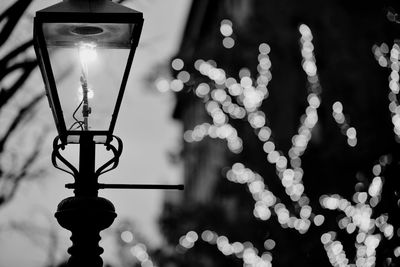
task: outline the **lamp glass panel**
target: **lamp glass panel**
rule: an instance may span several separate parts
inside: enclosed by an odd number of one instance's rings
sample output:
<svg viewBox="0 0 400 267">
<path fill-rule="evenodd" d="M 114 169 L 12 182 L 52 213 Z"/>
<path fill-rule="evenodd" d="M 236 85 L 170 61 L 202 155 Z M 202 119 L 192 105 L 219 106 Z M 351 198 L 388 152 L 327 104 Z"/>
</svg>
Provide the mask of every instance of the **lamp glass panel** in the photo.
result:
<svg viewBox="0 0 400 267">
<path fill-rule="evenodd" d="M 113 25 L 109 24 L 94 24 L 56 23 L 48 23 L 43 26 L 48 51 L 50 56 L 50 61 L 57 87 L 57 91 L 60 101 L 67 130 L 88 130 L 105 131 L 109 129 L 123 75 L 125 70 L 130 49 L 132 25 L 120 24 Z M 116 31 L 111 34 L 112 29 Z"/>
</svg>

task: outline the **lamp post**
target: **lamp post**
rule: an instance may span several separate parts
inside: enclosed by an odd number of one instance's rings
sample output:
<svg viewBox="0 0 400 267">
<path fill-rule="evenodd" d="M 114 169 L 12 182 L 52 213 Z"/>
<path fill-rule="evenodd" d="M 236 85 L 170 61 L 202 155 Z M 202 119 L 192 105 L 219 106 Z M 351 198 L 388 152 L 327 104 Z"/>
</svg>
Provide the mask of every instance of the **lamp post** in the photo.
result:
<svg viewBox="0 0 400 267">
<path fill-rule="evenodd" d="M 135 51 L 141 34 L 143 19 L 142 13 L 107 0 L 65 0 L 57 4 L 36 12 L 34 23 L 34 45 L 49 102 L 58 132 L 53 144 L 52 162 L 55 167 L 74 176 L 74 183 L 66 184 L 67 188 L 74 189 L 74 196 L 64 199 L 59 205 L 55 215 L 60 225 L 72 232 L 71 240 L 73 244 L 68 250 L 70 254 L 69 266 L 76 267 L 85 266 L 102 267 L 101 254 L 104 250 L 98 245 L 100 231 L 109 227 L 116 217 L 115 208 L 109 200 L 98 196 L 98 190 L 106 188 L 133 189 L 183 189 L 183 185 L 103 184 L 99 184 L 97 179 L 100 175 L 117 167 L 122 150 L 122 140 L 113 135 L 114 128 L 127 82 Z M 79 144 L 79 168 L 77 168 L 59 153 L 69 144 Z M 96 169 L 95 162 L 96 145 L 102 145 L 114 154 L 110 160 Z M 63 68 L 67 65 L 73 66 L 66 82 L 58 83 L 63 74 Z M 60 161 L 64 166 L 60 166 Z"/>
</svg>

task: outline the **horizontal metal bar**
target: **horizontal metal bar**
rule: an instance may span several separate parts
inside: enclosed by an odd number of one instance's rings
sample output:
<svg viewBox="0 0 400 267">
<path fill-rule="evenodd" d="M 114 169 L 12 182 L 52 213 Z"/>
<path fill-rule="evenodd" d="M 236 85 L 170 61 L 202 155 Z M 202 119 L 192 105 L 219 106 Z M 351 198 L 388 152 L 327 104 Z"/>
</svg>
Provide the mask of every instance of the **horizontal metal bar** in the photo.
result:
<svg viewBox="0 0 400 267">
<path fill-rule="evenodd" d="M 180 184 L 181 185 L 173 185 L 155 184 L 99 184 L 99 189 L 167 189 L 178 190 L 182 190 L 184 189 L 184 185 Z"/>
<path fill-rule="evenodd" d="M 175 185 L 153 184 L 98 184 L 98 189 L 153 189 L 174 190 L 184 190 L 184 186 L 183 184 Z M 73 189 L 76 187 L 75 184 L 66 184 L 65 187 L 69 189 Z"/>
</svg>

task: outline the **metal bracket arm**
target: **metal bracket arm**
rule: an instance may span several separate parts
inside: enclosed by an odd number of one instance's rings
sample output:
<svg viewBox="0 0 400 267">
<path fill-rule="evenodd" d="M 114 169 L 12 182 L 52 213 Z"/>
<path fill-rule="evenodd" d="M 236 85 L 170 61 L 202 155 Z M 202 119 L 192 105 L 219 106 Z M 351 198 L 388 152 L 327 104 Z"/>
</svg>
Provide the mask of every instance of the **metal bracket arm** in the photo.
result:
<svg viewBox="0 0 400 267">
<path fill-rule="evenodd" d="M 152 189 L 173 190 L 184 190 L 184 185 L 182 184 L 175 185 L 155 184 L 105 184 L 99 183 L 98 185 L 98 189 Z M 69 189 L 73 189 L 75 188 L 75 184 L 66 184 L 65 187 Z"/>
<path fill-rule="evenodd" d="M 56 168 L 72 175 L 76 179 L 79 175 L 78 169 L 65 158 L 61 155 L 60 150 L 65 150 L 65 143 L 59 142 L 61 137 L 57 136 L 54 140 L 53 143 L 52 162 L 55 168 Z M 114 169 L 118 166 L 120 157 L 122 153 L 123 144 L 120 138 L 116 136 L 113 136 L 117 142 L 117 147 L 113 146 L 110 142 L 104 144 L 107 150 L 111 151 L 113 153 L 113 157 L 95 171 L 95 175 L 98 177 L 103 174 Z M 58 165 L 58 160 L 64 164 L 68 168 L 63 168 Z"/>
</svg>

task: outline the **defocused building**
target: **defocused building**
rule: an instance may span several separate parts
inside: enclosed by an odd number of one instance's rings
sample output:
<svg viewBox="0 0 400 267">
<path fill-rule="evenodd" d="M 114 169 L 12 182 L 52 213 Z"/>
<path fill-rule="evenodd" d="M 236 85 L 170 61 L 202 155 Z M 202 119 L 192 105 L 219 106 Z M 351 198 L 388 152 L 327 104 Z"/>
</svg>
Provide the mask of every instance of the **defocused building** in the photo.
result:
<svg viewBox="0 0 400 267">
<path fill-rule="evenodd" d="M 383 11 L 384 5 L 364 3 L 362 7 L 355 2 L 309 0 L 305 1 L 225 0 L 221 1 L 193 0 L 179 51 L 172 61 L 172 69 L 175 77 L 183 77 L 183 88 L 175 88 L 177 103 L 173 116 L 183 124 L 183 147 L 181 153 L 184 169 L 185 192 L 183 198 L 176 203 L 167 203 L 161 221 L 164 233 L 171 245 L 179 243 L 179 237 L 190 230 L 199 231 L 210 229 L 226 236 L 233 241 L 252 241 L 260 252 L 264 251 L 264 241 L 269 238 L 275 240 L 277 244 L 272 253 L 274 266 L 330 266 L 320 238 L 321 232 L 337 227 L 336 214 L 328 213 L 321 208 L 319 201 L 322 195 L 338 193 L 351 201 L 357 183 L 368 183 L 373 165 L 386 155 L 397 159 L 397 146 L 388 108 L 388 72 L 386 67 L 381 67 L 374 57 L 373 48 L 384 44 L 391 45 L 393 41 L 392 25 L 387 20 Z M 316 90 L 322 105 L 318 108 L 318 120 L 312 131 L 312 137 L 301 160 L 304 171 L 303 181 L 311 206 L 315 208 L 315 212 L 324 214 L 327 222 L 320 228 L 312 227 L 304 236 L 292 229 L 282 228 L 275 215 L 265 222 L 253 217 L 254 201 L 245 185 L 237 185 L 226 180 L 226 172 L 235 162 L 239 162 L 261 175 L 268 187 L 291 212 L 298 213 L 300 209 L 286 194 L 273 164 L 269 163 L 262 144 L 246 119 L 228 119 L 242 141 L 242 147 L 232 152 L 226 140 L 211 137 L 201 132 L 214 123 L 207 111 L 207 101 L 214 96 L 199 97 L 198 84 L 207 84 L 211 89 L 219 87 L 194 67 L 200 60 L 211 63 L 224 70 L 226 77 L 232 77 L 238 80 L 247 73 L 256 80 L 259 71 L 260 44 L 268 44 L 272 78 L 268 84 L 268 96 L 259 109 L 266 114 L 267 124 L 272 130 L 274 144 L 283 155 L 287 155 L 307 107 L 310 93 Z M 242 266 L 242 262 L 223 255 L 214 248 L 210 248 L 206 245 L 199 245 L 185 253 L 185 266 Z M 313 88 L 304 69 L 300 43 L 301 31 L 299 27 L 304 24 L 311 28 L 314 53 L 319 76 L 318 89 Z M 341 102 L 348 123 L 358 131 L 356 144 L 349 143 L 344 126 L 337 123 L 332 115 L 335 102 Z M 354 247 L 353 237 L 342 235 L 343 244 Z M 231 34 L 224 32 L 223 24 L 229 24 L 233 30 Z M 198 128 L 199 136 L 193 134 L 199 124 L 205 127 Z M 352 247 L 349 258 L 355 253 Z M 398 183 L 388 183 L 397 187 Z"/>
</svg>

